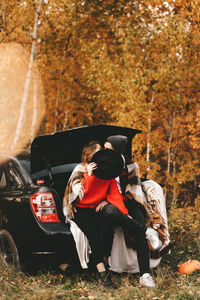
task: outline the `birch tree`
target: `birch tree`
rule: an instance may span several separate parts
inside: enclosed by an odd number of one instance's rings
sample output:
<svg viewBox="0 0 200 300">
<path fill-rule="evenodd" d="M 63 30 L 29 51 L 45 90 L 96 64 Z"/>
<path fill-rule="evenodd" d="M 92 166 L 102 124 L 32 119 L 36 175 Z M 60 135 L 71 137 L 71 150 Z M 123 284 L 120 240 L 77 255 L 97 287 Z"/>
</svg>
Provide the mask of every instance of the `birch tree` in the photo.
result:
<svg viewBox="0 0 200 300">
<path fill-rule="evenodd" d="M 168 130 L 169 134 L 168 139 L 167 156 L 167 175 L 165 187 L 165 198 L 167 195 L 167 182 L 171 172 L 170 171 L 171 160 L 172 152 L 172 147 L 171 147 L 173 135 L 173 129 L 174 119 L 174 115 L 172 112 L 170 116 L 169 115 Z"/>
<path fill-rule="evenodd" d="M 38 107 L 38 76 L 37 69 L 35 69 L 33 73 L 34 90 L 33 99 L 33 114 L 31 130 L 31 140 L 33 140 L 35 133 L 37 125 Z"/>
<path fill-rule="evenodd" d="M 23 127 L 25 115 L 26 113 L 26 104 L 28 100 L 29 89 L 32 75 L 33 71 L 33 66 L 36 54 L 36 44 L 38 33 L 38 28 L 40 12 L 43 1 L 44 0 L 40 0 L 39 6 L 37 7 L 36 11 L 34 29 L 32 35 L 32 39 L 33 39 L 28 69 L 27 76 L 25 84 L 24 92 L 20 108 L 20 112 L 16 129 L 16 133 L 11 147 L 11 150 L 15 148 L 20 138 L 20 135 Z M 36 95 L 34 96 L 37 101 L 37 97 Z"/>
<path fill-rule="evenodd" d="M 147 141 L 147 151 L 146 155 L 147 167 L 147 177 L 148 179 L 148 175 L 150 170 L 150 155 L 151 145 L 150 147 L 151 139 L 151 131 L 152 115 L 152 108 L 154 101 L 154 91 L 152 94 L 151 101 L 149 107 L 148 120 L 148 124 Z"/>
<path fill-rule="evenodd" d="M 0 40 L 0 44 L 3 40 L 4 33 L 5 19 L 5 0 L 2 0 L 1 7 L 1 11 L 0 20 L 1 18 L 0 27 L 0 34 L 1 32 Z"/>
</svg>

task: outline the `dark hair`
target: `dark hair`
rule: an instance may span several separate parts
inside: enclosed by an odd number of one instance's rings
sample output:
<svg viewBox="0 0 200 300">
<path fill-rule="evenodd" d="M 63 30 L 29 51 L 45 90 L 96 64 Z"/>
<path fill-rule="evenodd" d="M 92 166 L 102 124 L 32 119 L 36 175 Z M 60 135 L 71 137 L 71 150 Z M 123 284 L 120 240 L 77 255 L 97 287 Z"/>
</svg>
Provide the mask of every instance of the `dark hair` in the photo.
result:
<svg viewBox="0 0 200 300">
<path fill-rule="evenodd" d="M 95 152 L 97 145 L 100 145 L 100 142 L 98 141 L 92 141 L 88 143 L 89 144 L 84 145 L 82 152 L 82 158 L 81 156 L 82 163 L 86 164 L 91 162 L 92 157 Z"/>
</svg>

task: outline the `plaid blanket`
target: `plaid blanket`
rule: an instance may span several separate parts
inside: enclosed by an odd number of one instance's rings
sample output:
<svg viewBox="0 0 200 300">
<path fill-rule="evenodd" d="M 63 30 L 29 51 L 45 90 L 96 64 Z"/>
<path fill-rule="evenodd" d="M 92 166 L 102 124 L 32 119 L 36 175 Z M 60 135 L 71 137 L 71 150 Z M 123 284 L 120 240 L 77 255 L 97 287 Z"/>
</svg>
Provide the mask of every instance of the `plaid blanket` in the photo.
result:
<svg viewBox="0 0 200 300">
<path fill-rule="evenodd" d="M 83 183 L 84 175 L 87 171 L 87 165 L 80 164 L 76 166 L 71 175 L 66 186 L 66 187 L 63 200 L 63 212 L 66 218 L 66 222 L 73 218 L 73 206 L 74 202 L 77 198 L 82 199 L 84 195 L 84 187 Z"/>
<path fill-rule="evenodd" d="M 128 176 L 125 189 L 125 194 L 128 199 L 136 199 L 134 200 L 141 204 L 144 205 L 146 201 L 145 196 L 143 191 L 142 186 L 140 175 L 139 165 L 135 162 L 134 163 L 127 165 Z"/>
<path fill-rule="evenodd" d="M 147 213 L 147 225 L 158 231 L 159 237 L 163 243 L 163 246 L 160 251 L 164 251 L 165 248 L 168 253 L 170 243 L 170 239 L 169 235 L 167 218 L 165 198 L 161 186 L 153 180 L 148 180 L 141 183 L 140 172 L 138 164 L 134 162 L 134 163 L 127 165 L 128 173 L 128 182 L 125 189 L 125 194 L 128 199 L 133 199 L 139 203 L 143 205 Z"/>
<path fill-rule="evenodd" d="M 165 249 L 167 250 L 170 244 L 170 240 L 169 235 L 165 202 L 165 201 L 161 186 L 152 180 L 141 182 L 139 166 L 136 162 L 127 165 L 128 172 L 127 183 L 125 187 L 125 194 L 127 198 L 134 200 L 143 205 L 147 213 L 148 218 L 147 221 L 147 225 L 153 228 L 158 231 L 160 239 L 162 240 L 163 244 L 161 251 Z M 73 206 L 74 202 L 77 198 L 82 199 L 84 195 L 84 187 L 83 183 L 84 173 L 87 172 L 87 165 L 80 164 L 75 167 L 72 173 L 67 184 L 64 195 L 63 204 L 63 212 L 66 218 L 66 222 L 73 218 Z"/>
</svg>

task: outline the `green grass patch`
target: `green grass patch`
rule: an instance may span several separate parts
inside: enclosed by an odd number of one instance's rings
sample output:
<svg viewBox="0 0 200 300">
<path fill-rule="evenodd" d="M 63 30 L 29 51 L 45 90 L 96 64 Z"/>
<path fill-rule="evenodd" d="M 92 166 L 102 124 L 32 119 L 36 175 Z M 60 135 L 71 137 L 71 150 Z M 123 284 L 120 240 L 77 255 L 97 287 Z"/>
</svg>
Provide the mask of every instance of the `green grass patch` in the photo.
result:
<svg viewBox="0 0 200 300">
<path fill-rule="evenodd" d="M 86 274 L 88 273 L 67 275 L 64 276 L 57 274 L 52 270 L 50 271 L 44 270 L 33 276 L 27 275 L 23 273 L 16 273 L 11 269 L 0 271 L 0 299 L 41 300 L 68 299 L 88 299 L 92 300 L 99 299 L 117 299 L 121 300 L 138 299 L 150 299 L 155 300 L 159 299 L 184 300 L 182 299 L 195 300 L 200 299 L 200 270 L 190 275 L 180 275 L 178 272 L 178 265 L 189 259 L 195 259 L 200 260 L 200 223 L 199 212 L 193 208 L 187 208 L 185 209 L 172 209 L 169 216 L 169 223 L 172 245 L 171 253 L 162 259 L 161 263 L 157 268 L 152 270 L 152 275 L 156 282 L 156 287 L 152 289 L 142 288 L 138 285 L 139 279 L 139 274 L 112 274 L 113 280 L 118 287 L 114 290 L 105 288 L 99 285 Z"/>
</svg>

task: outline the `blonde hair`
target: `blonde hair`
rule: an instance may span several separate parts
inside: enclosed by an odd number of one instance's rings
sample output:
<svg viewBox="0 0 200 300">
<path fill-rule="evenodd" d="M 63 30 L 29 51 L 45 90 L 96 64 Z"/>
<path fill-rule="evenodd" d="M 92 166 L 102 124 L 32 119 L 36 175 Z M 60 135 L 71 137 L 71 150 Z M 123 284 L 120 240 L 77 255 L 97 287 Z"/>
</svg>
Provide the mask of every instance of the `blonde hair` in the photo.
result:
<svg viewBox="0 0 200 300">
<path fill-rule="evenodd" d="M 92 141 L 90 142 L 84 146 L 82 151 L 82 155 L 81 159 L 83 164 L 85 164 L 90 163 L 93 155 L 94 154 L 98 144 L 99 146 L 100 144 L 100 142 L 98 141 Z"/>
</svg>

